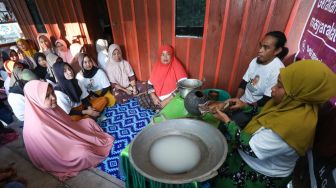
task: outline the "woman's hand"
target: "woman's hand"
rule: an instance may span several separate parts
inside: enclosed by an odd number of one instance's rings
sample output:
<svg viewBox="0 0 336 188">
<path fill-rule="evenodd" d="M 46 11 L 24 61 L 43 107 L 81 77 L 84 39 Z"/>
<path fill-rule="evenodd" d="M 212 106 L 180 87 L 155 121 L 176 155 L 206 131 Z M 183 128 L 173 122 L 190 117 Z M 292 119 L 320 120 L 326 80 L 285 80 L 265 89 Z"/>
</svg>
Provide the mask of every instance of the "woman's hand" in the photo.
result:
<svg viewBox="0 0 336 188">
<path fill-rule="evenodd" d="M 125 92 L 126 93 L 128 94 L 126 95 L 132 95 L 132 91 L 128 88 L 130 87 L 126 88 L 124 88 L 121 86 L 117 84 L 116 86 L 115 84 L 115 88 L 118 90 L 121 90 Z"/>
<path fill-rule="evenodd" d="M 138 91 L 135 85 L 133 87 L 132 85 L 133 92 L 132 90 L 133 94 L 133 95 L 137 95 L 138 93 Z"/>
<path fill-rule="evenodd" d="M 161 107 L 161 102 L 159 98 L 158 98 L 154 92 L 152 93 L 150 93 L 150 95 L 155 105 L 160 105 Z"/>
<path fill-rule="evenodd" d="M 138 93 L 138 91 L 136 86 L 136 82 L 137 81 L 133 80 L 129 82 L 131 83 L 130 84 L 132 89 L 133 95 L 137 95 Z"/>
<path fill-rule="evenodd" d="M 128 88 L 123 88 L 121 89 L 129 95 L 132 95 L 133 94 L 133 90 L 131 86 L 126 87 Z"/>
<path fill-rule="evenodd" d="M 127 90 L 131 92 L 131 94 L 135 95 L 139 94 L 138 93 L 137 89 L 135 85 L 131 85 L 125 89 L 127 89 Z M 129 93 L 129 95 L 130 95 L 130 94 Z"/>
<path fill-rule="evenodd" d="M 161 104 L 160 102 L 162 108 L 166 106 L 174 97 L 175 96 L 171 95 L 170 96 L 162 101 L 161 100 Z"/>
<path fill-rule="evenodd" d="M 209 103 L 208 107 L 210 112 L 212 113 L 216 113 L 216 109 L 220 109 L 218 110 L 223 111 L 227 103 L 225 102 L 214 101 L 214 102 Z"/>
<path fill-rule="evenodd" d="M 128 95 L 132 95 L 133 92 L 130 90 L 126 89 L 124 90 L 127 94 Z"/>
<path fill-rule="evenodd" d="M 229 108 L 233 110 L 240 109 L 246 106 L 249 106 L 247 105 L 249 104 L 245 103 L 238 98 L 232 98 L 225 101 L 226 102 L 232 103 L 235 104 L 229 107 Z"/>
<path fill-rule="evenodd" d="M 100 113 L 90 106 L 89 106 L 87 110 L 83 110 L 83 113 L 90 116 L 94 117 L 98 117 L 100 114 Z"/>
<path fill-rule="evenodd" d="M 213 115 L 214 117 L 221 121 L 225 123 L 227 123 L 232 120 L 228 117 L 228 115 L 221 111 L 217 108 L 216 107 L 215 112 Z"/>
</svg>

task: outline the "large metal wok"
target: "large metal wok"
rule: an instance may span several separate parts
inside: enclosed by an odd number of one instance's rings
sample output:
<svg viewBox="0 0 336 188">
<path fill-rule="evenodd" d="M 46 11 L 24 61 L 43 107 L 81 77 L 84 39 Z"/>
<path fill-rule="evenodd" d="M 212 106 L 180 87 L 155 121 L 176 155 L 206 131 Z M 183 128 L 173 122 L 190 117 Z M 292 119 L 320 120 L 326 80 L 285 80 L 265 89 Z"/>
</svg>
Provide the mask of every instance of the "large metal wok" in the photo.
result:
<svg viewBox="0 0 336 188">
<path fill-rule="evenodd" d="M 130 157 L 130 161 L 135 169 L 142 175 L 152 180 L 159 182 L 171 184 L 178 184 L 189 183 L 195 181 L 201 182 L 209 179 L 217 175 L 217 169 L 224 163 L 227 153 L 227 143 L 225 138 L 220 131 L 209 124 L 202 121 L 190 119 L 171 119 L 148 127 L 141 131 L 133 141 L 130 146 L 129 153 Z M 149 153 L 151 146 L 159 139 L 166 136 L 184 136 L 197 144 L 201 152 L 201 160 L 194 168 L 187 172 L 178 174 L 169 174 L 162 171 L 157 168 L 151 163 Z"/>
</svg>

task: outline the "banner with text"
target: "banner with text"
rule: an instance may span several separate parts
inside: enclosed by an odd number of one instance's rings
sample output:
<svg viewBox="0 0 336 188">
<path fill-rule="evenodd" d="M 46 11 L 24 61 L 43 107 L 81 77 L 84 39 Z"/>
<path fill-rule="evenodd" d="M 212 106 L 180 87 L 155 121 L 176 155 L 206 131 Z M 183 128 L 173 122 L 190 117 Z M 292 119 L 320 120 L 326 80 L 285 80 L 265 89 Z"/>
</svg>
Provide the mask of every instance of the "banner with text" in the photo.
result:
<svg viewBox="0 0 336 188">
<path fill-rule="evenodd" d="M 300 42 L 298 48 L 297 59 L 314 59 L 319 60 L 325 63 L 336 73 L 336 0 L 316 0 L 311 11 L 308 19 L 302 34 Z"/>
<path fill-rule="evenodd" d="M 336 73 L 336 0 L 315 0 L 314 4 L 310 12 L 309 17 L 307 21 L 304 29 L 301 36 L 300 42 L 298 46 L 298 51 L 296 55 L 296 59 L 313 59 L 322 61 Z M 336 96 L 330 101 L 336 106 Z"/>
</svg>

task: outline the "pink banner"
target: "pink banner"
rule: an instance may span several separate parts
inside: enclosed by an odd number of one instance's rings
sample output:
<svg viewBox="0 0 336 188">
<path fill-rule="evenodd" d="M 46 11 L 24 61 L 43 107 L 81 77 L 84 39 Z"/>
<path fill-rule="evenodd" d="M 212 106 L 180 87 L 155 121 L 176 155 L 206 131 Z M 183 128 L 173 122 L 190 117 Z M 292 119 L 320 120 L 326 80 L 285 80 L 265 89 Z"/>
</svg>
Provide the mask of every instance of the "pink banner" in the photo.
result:
<svg viewBox="0 0 336 188">
<path fill-rule="evenodd" d="M 302 35 L 298 48 L 297 59 L 316 59 L 320 60 L 325 63 L 335 72 L 336 72 L 336 16 L 336 0 L 316 0 L 313 7 L 311 11 Z"/>
<path fill-rule="evenodd" d="M 301 37 L 300 42 L 298 46 L 298 52 L 296 55 L 296 59 L 314 59 L 322 61 L 326 64 L 336 73 L 336 0 L 315 0 L 314 4 L 312 8 Z M 333 104 L 336 104 L 336 98 L 333 99 Z"/>
</svg>

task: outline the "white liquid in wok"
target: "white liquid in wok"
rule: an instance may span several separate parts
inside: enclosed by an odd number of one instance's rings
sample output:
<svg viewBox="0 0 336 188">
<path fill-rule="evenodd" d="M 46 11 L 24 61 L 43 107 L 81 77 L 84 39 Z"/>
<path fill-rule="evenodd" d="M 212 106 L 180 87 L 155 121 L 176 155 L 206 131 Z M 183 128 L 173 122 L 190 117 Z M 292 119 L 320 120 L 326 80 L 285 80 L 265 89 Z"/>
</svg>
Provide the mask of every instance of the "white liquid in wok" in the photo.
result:
<svg viewBox="0 0 336 188">
<path fill-rule="evenodd" d="M 199 162 L 201 158 L 201 153 L 198 145 L 191 140 L 185 137 L 181 136 L 168 136 L 155 141 L 150 150 L 150 159 L 153 165 L 159 169 L 167 173 L 171 174 L 182 173 L 187 172 L 194 168 Z"/>
</svg>

